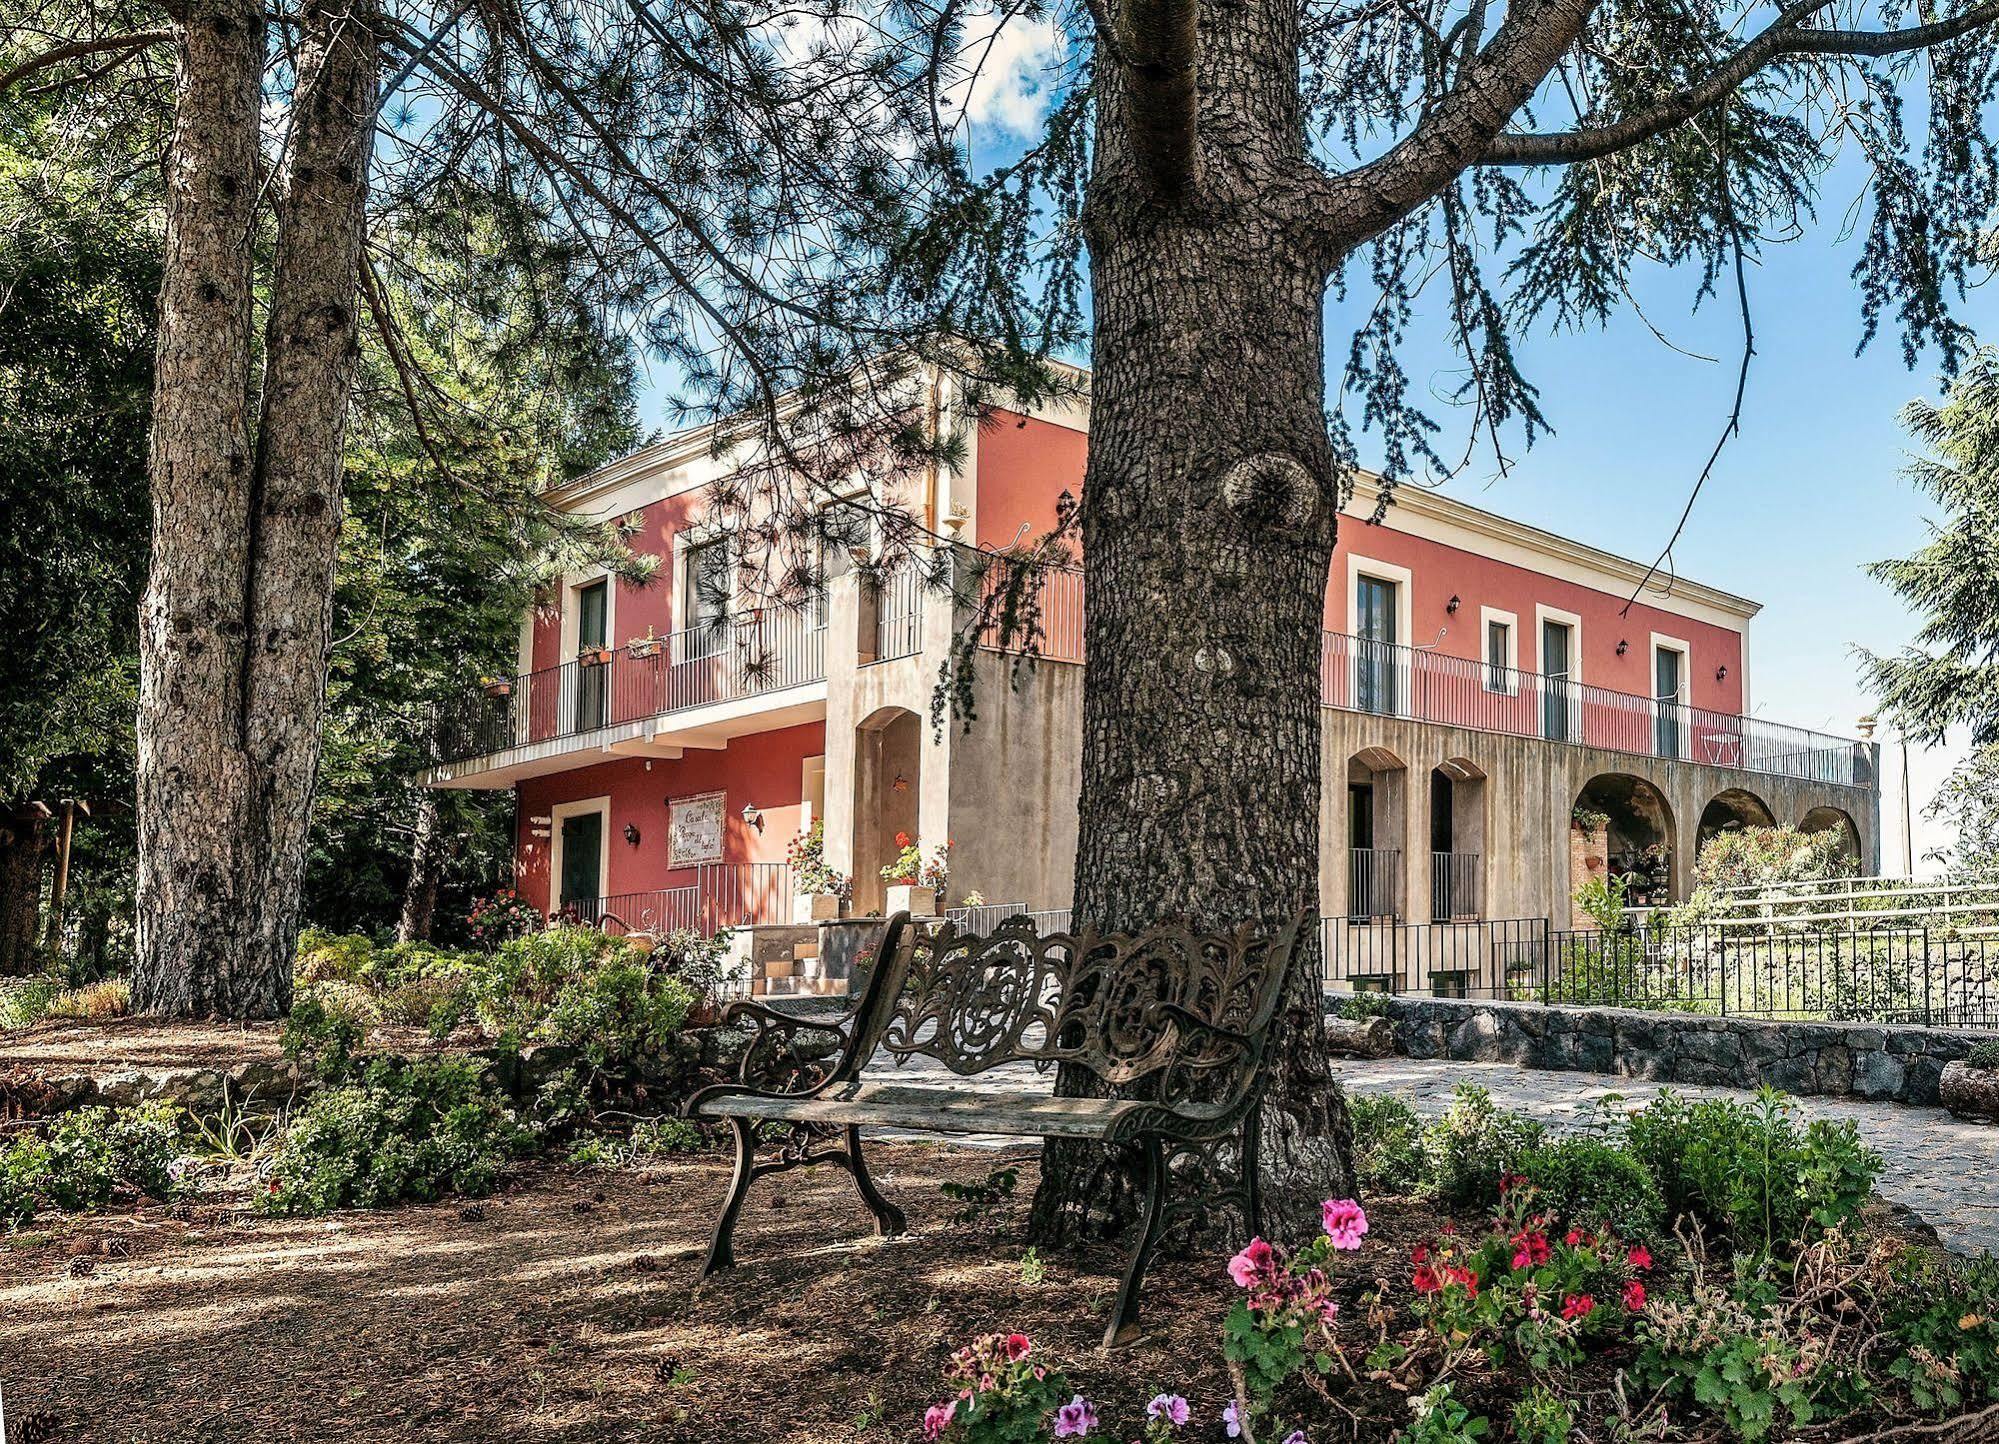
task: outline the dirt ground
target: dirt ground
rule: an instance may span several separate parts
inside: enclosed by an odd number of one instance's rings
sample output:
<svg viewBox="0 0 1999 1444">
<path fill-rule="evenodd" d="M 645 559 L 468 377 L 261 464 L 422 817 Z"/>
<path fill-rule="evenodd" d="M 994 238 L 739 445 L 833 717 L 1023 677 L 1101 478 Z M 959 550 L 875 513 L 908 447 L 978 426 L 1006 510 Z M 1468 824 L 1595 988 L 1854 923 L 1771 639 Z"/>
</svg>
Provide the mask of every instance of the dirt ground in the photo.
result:
<svg viewBox="0 0 1999 1444">
<path fill-rule="evenodd" d="M 11 1420 L 46 1411 L 62 1425 L 55 1438 L 108 1441 L 639 1440 L 718 1444 L 768 1440 L 839 1444 L 915 1440 L 951 1349 L 995 1327 L 1028 1332 L 1112 1416 L 1131 1421 L 1159 1386 L 1187 1393 L 1213 1436 L 1226 1391 L 1217 1332 L 1229 1290 L 1219 1258 L 1162 1261 L 1147 1292 L 1145 1321 L 1155 1332 L 1136 1349 L 1105 1356 L 1096 1349 L 1121 1260 L 1116 1252 L 1046 1258 L 1040 1282 L 1024 1277 L 1022 1227 L 1035 1157 L 904 1143 L 876 1150 L 878 1177 L 911 1214 L 911 1234 L 878 1242 L 843 1173 L 824 1168 L 759 1182 L 737 1232 L 739 1269 L 697 1289 L 696 1270 L 727 1175 L 713 1156 L 633 1172 L 534 1167 L 467 1217 L 456 1203 L 298 1221 L 233 1215 L 209 1205 L 178 1221 L 156 1207 L 73 1219 L 0 1241 L 0 1380 Z M 1018 1195 L 990 1221 L 956 1223 L 940 1183 L 983 1179 L 997 1161 L 1022 1163 Z"/>
<path fill-rule="evenodd" d="M 279 1023 L 176 1022 L 138 1017 L 104 1020 L 46 1019 L 23 1028 L 0 1031 L 0 1073 L 14 1067 L 49 1075 L 69 1071 L 100 1076 L 130 1069 L 232 1068 L 253 1062 L 276 1062 L 282 1058 Z M 423 1029 L 379 1026 L 371 1032 L 372 1047 L 404 1053 L 438 1051 L 443 1047 Z"/>
</svg>

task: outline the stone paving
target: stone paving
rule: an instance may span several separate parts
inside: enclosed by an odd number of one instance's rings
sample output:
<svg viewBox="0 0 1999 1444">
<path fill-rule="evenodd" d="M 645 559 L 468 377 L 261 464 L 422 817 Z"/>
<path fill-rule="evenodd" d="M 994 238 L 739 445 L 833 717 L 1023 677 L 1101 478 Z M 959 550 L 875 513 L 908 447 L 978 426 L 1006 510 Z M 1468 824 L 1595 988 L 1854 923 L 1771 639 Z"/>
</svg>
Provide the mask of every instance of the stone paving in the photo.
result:
<svg viewBox="0 0 1999 1444">
<path fill-rule="evenodd" d="M 1865 1141 L 1884 1157 L 1878 1193 L 1907 1207 L 1936 1229 L 1946 1246 L 1963 1251 L 1999 1250 L 1999 1126 L 1962 1122 L 1941 1109 L 1800 1096 L 1791 1101 L 1803 1118 L 1853 1119 Z M 1420 1113 L 1433 1117 L 1446 1107 L 1456 1084 L 1468 1081 L 1486 1089 L 1501 1106 L 1539 1119 L 1558 1131 L 1579 1129 L 1600 1117 L 1601 1100 L 1617 1094 L 1624 1110 L 1641 1106 L 1669 1087 L 1686 1096 L 1754 1097 L 1750 1090 L 1663 1084 L 1582 1072 L 1535 1070 L 1504 1064 L 1390 1058 L 1340 1061 L 1341 1080 L 1355 1093 L 1399 1093 Z M 1054 1076 L 1016 1065 L 966 1080 L 922 1058 L 901 1069 L 878 1064 L 866 1071 L 868 1077 L 965 1088 L 1048 1089 Z M 868 1135 L 900 1140 L 930 1139 L 989 1149 L 1015 1148 L 1030 1140 L 995 1134 L 939 1136 L 884 1128 Z"/>
</svg>

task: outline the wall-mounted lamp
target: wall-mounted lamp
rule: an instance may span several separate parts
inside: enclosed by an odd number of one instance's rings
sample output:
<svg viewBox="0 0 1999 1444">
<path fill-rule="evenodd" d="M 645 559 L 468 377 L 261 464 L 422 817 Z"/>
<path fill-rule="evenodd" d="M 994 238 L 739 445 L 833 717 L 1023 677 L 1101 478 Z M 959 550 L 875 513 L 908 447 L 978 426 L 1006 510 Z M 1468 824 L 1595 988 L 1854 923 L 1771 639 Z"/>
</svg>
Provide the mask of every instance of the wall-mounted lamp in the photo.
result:
<svg viewBox="0 0 1999 1444">
<path fill-rule="evenodd" d="M 1620 639 L 1616 646 L 1615 653 L 1620 657 L 1626 655 L 1628 648 L 1628 641 Z"/>
<path fill-rule="evenodd" d="M 1728 667 L 1724 664 L 1717 667 L 1716 675 L 1717 680 L 1726 680 L 1728 673 Z"/>
<path fill-rule="evenodd" d="M 623 830 L 624 837 L 629 845 L 636 846 L 640 842 L 641 834 L 639 828 L 634 823 L 627 823 Z"/>
<path fill-rule="evenodd" d="M 741 816 L 745 825 L 755 828 L 760 834 L 765 827 L 763 816 L 759 808 L 753 802 L 744 806 Z"/>
<path fill-rule="evenodd" d="M 1447 614 L 1454 614 L 1460 609 L 1461 603 L 1460 597 L 1454 594 L 1449 600 L 1446 607 Z"/>
<path fill-rule="evenodd" d="M 905 776 L 898 774 L 891 783 L 891 789 L 899 793 L 908 791 L 910 784 Z"/>
</svg>

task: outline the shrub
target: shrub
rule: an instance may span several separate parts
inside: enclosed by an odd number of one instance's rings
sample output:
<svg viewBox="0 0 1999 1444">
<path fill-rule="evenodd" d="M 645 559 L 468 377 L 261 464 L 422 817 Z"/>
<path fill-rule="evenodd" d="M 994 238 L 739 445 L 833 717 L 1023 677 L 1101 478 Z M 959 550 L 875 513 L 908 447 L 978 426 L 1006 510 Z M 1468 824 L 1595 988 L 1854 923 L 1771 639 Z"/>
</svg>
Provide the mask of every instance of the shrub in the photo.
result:
<svg viewBox="0 0 1999 1444">
<path fill-rule="evenodd" d="M 1574 1422 L 1571 1407 L 1544 1385 L 1535 1385 L 1514 1406 L 1511 1417 L 1513 1437 L 1520 1444 L 1567 1444 Z"/>
<path fill-rule="evenodd" d="M 682 1025 L 695 998 L 686 984 L 658 969 L 632 942 L 585 927 L 558 927 L 517 938 L 504 945 L 472 986 L 480 1023 L 492 1034 L 517 1046 L 545 1042 L 578 1048 L 593 1072 L 601 1074 L 640 1056 L 657 1052 Z"/>
<path fill-rule="evenodd" d="M 1988 1040 L 1976 1043 L 1968 1050 L 1965 1061 L 1972 1068 L 1983 1070 L 1999 1069 L 1999 1041 Z"/>
<path fill-rule="evenodd" d="M 1768 886 L 1776 884 L 1827 880 L 1852 875 L 1856 865 L 1845 856 L 1843 836 L 1837 829 L 1808 834 L 1791 827 L 1750 827 L 1718 833 L 1700 847 L 1693 869 L 1695 887 Z"/>
<path fill-rule="evenodd" d="M 359 981 L 373 957 L 374 947 L 368 937 L 357 935 L 335 935 L 320 929 L 308 928 L 301 932 L 294 963 L 294 984 L 300 988 L 331 981 L 354 983 Z"/>
<path fill-rule="evenodd" d="M 0 1029 L 24 1027 L 40 1020 L 45 1014 L 50 1003 L 60 990 L 59 984 L 48 978 L 33 978 L 18 981 L 0 980 Z"/>
<path fill-rule="evenodd" d="M 602 1133 L 590 1134 L 578 1139 L 570 1150 L 569 1161 L 574 1164 L 607 1167 L 625 1167 L 643 1159 L 696 1153 L 707 1149 L 707 1139 L 697 1124 L 675 1117 L 640 1119 L 625 1138 Z"/>
<path fill-rule="evenodd" d="M 1727 1290 L 1711 1285 L 1697 1285 L 1692 1300 L 1648 1308 L 1640 1335 L 1641 1350 L 1629 1373 L 1637 1384 L 1673 1404 L 1685 1399 L 1723 1420 L 1731 1437 L 1753 1444 L 1770 1436 L 1785 1415 L 1793 1426 L 1806 1426 L 1818 1415 L 1812 1360 L 1803 1340 L 1793 1337 L 1784 1316 L 1753 1283 Z"/>
<path fill-rule="evenodd" d="M 1665 1207 L 1659 1186 L 1644 1166 L 1626 1150 L 1599 1137 L 1580 1135 L 1558 1139 L 1523 1151 L 1515 1168 L 1536 1191 L 1543 1206 L 1564 1223 L 1586 1229 L 1612 1227 L 1628 1239 L 1651 1241 L 1659 1235 Z"/>
<path fill-rule="evenodd" d="M 1424 1131 L 1422 1141 L 1426 1189 L 1449 1206 L 1488 1207 L 1498 1199 L 1502 1177 L 1514 1172 L 1521 1153 L 1541 1142 L 1546 1130 L 1533 1120 L 1498 1109 L 1486 1091 L 1471 1084 L 1458 1084 L 1447 1111 Z"/>
<path fill-rule="evenodd" d="M 1388 1016 L 1392 994 L 1382 990 L 1356 990 L 1342 996 L 1336 1008 L 1337 1016 L 1350 1021 L 1365 1021 L 1372 1018 Z"/>
<path fill-rule="evenodd" d="M 1885 1326 L 1898 1347 L 1888 1371 L 1908 1388 L 1918 1407 L 1930 1412 L 1957 1411 L 1999 1398 L 1999 1261 L 1989 1253 L 1966 1259 L 1934 1250 L 1910 1250 L 1897 1262 L 1888 1294 Z"/>
<path fill-rule="evenodd" d="M 1404 1195 L 1415 1191 L 1422 1182 L 1424 1159 L 1421 1121 L 1411 1106 L 1399 1097 L 1387 1094 L 1354 1094 L 1348 1100 L 1353 1125 L 1356 1177 L 1365 1191 Z"/>
<path fill-rule="evenodd" d="M 505 1161 L 525 1148 L 530 1138 L 472 1062 L 456 1058 L 383 1059 L 370 1062 L 355 1081 L 328 1088 L 315 1095 L 278 1137 L 267 1193 L 259 1205 L 272 1212 L 315 1214 L 342 1207 L 380 1207 L 409 1200 L 431 1201 L 449 1192 L 479 1197 L 492 1191 Z"/>
<path fill-rule="evenodd" d="M 372 1021 L 379 1017 L 371 1002 L 351 984 L 322 982 L 295 998 L 292 1011 L 281 1027 L 280 1044 L 286 1058 L 309 1067 L 322 1078 L 344 1077 L 355 1051 L 366 1036 Z"/>
<path fill-rule="evenodd" d="M 1817 1120 L 1800 1131 L 1783 1096 L 1766 1087 L 1752 1104 L 1723 1098 L 1690 1101 L 1669 1092 L 1631 1117 L 1626 1126 L 1627 1147 L 1656 1179 L 1671 1213 L 1690 1215 L 1707 1228 L 1727 1234 L 1738 1247 L 1759 1251 L 1792 1253 L 1855 1214 L 1868 1197 L 1882 1160 L 1860 1142 L 1854 1123 Z"/>
<path fill-rule="evenodd" d="M 174 1165 L 182 1153 L 177 1111 L 165 1104 L 155 1103 L 126 1108 L 86 1107 L 57 1116 L 43 1135 L 23 1134 L 0 1146 L 0 1222 L 19 1226 L 43 1210 L 81 1211 L 103 1206 L 123 1187 L 154 1198 L 169 1198 L 176 1190 Z"/>
</svg>

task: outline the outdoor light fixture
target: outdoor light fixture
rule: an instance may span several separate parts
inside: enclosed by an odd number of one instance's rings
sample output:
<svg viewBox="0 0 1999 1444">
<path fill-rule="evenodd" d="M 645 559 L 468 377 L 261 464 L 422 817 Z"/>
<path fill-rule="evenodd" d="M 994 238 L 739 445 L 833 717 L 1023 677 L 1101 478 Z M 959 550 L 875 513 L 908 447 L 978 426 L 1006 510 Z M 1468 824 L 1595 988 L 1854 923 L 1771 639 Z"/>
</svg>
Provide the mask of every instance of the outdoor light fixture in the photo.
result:
<svg viewBox="0 0 1999 1444">
<path fill-rule="evenodd" d="M 909 782 L 905 776 L 898 774 L 891 783 L 891 789 L 896 792 L 905 792 L 909 790 Z"/>
<path fill-rule="evenodd" d="M 1621 657 L 1627 653 L 1628 649 L 1628 641 L 1620 639 L 1615 650 L 1617 655 Z"/>
<path fill-rule="evenodd" d="M 1728 667 L 1725 664 L 1718 666 L 1716 673 L 1717 680 L 1725 680 L 1728 675 Z"/>
<path fill-rule="evenodd" d="M 1459 596 L 1454 594 L 1448 601 L 1446 609 L 1448 614 L 1454 614 L 1459 610 L 1461 603 Z"/>
<path fill-rule="evenodd" d="M 635 846 L 640 842 L 641 835 L 638 827 L 632 823 L 627 823 L 623 829 L 624 837 L 628 844 Z"/>
<path fill-rule="evenodd" d="M 764 829 L 764 820 L 760 809 L 753 803 L 749 803 L 744 806 L 741 816 L 746 826 L 754 827 L 760 834 Z"/>
</svg>

